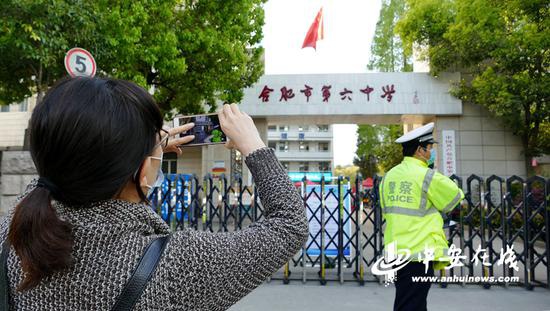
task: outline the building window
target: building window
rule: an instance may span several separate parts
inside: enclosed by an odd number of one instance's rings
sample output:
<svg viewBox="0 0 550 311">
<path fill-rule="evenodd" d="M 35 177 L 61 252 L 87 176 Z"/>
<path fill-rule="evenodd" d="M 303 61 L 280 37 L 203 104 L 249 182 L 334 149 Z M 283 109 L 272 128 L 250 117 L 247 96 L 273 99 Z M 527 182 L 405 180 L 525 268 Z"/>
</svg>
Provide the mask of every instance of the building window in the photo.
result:
<svg viewBox="0 0 550 311">
<path fill-rule="evenodd" d="M 299 131 L 304 132 L 310 131 L 309 130 L 309 126 L 307 125 L 300 125 L 299 127 Z"/>
<path fill-rule="evenodd" d="M 277 149 L 276 148 L 277 143 L 274 141 L 269 141 L 268 143 L 268 147 L 273 149 Z"/>
<path fill-rule="evenodd" d="M 269 125 L 268 127 L 268 131 L 271 132 L 275 132 L 277 130 L 277 126 L 275 125 Z"/>
<path fill-rule="evenodd" d="M 171 159 L 167 160 L 163 160 L 162 167 L 163 172 L 166 174 L 177 174 L 177 160 L 174 160 Z"/>
<path fill-rule="evenodd" d="M 329 143 L 327 142 L 320 142 L 318 145 L 318 150 L 321 152 L 328 152 L 329 150 Z"/>
<path fill-rule="evenodd" d="M 289 129 L 288 125 L 280 125 L 279 127 L 279 131 L 284 132 L 290 131 L 289 130 Z"/>
<path fill-rule="evenodd" d="M 288 142 L 279 142 L 279 146 L 278 150 L 281 152 L 287 152 L 289 151 L 289 147 Z"/>
<path fill-rule="evenodd" d="M 285 161 L 282 161 L 281 164 L 285 169 L 286 170 L 288 171 L 289 169 L 289 162 Z"/>
<path fill-rule="evenodd" d="M 319 133 L 320 132 L 328 132 L 329 130 L 329 125 L 317 125 Z"/>
<path fill-rule="evenodd" d="M 331 171 L 331 167 L 330 162 L 324 161 L 323 162 L 319 162 L 319 171 L 322 172 L 329 172 Z"/>
<path fill-rule="evenodd" d="M 166 171 L 170 174 L 177 174 L 177 160 L 166 160 L 168 161 L 168 165 L 169 169 Z"/>
<path fill-rule="evenodd" d="M 307 162 L 300 162 L 299 165 L 299 171 L 302 172 L 308 172 L 309 170 L 309 163 Z"/>
<path fill-rule="evenodd" d="M 9 112 L 10 110 L 9 105 L 0 105 L 0 112 Z"/>
<path fill-rule="evenodd" d="M 300 141 L 299 144 L 299 151 L 304 152 L 310 151 L 309 150 L 309 144 L 308 142 Z"/>
<path fill-rule="evenodd" d="M 163 158 L 162 167 L 162 171 L 166 174 L 177 174 L 177 158 L 175 153 L 166 153 Z"/>
</svg>

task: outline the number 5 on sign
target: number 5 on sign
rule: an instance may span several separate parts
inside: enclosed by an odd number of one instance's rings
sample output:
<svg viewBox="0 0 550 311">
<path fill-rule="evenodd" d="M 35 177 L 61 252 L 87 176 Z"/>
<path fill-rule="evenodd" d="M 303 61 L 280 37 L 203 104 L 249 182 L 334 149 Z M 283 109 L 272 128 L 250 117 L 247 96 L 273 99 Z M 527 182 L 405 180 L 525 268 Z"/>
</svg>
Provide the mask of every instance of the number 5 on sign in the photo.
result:
<svg viewBox="0 0 550 311">
<path fill-rule="evenodd" d="M 64 60 L 65 66 L 67 71 L 71 77 L 84 76 L 93 77 L 96 72 L 96 64 L 94 59 L 92 55 L 87 50 L 80 48 L 73 48 L 67 52 Z"/>
</svg>

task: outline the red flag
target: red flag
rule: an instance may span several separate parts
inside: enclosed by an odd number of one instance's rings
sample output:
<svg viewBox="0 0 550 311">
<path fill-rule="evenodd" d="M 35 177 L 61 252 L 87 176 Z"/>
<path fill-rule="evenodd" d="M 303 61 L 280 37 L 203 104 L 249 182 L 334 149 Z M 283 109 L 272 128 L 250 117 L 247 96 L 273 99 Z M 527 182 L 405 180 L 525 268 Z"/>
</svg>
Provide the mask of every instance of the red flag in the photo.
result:
<svg viewBox="0 0 550 311">
<path fill-rule="evenodd" d="M 315 19 L 309 29 L 304 40 L 302 48 L 309 47 L 313 47 L 316 51 L 316 43 L 318 40 L 322 40 L 324 35 L 323 27 L 322 6 Z"/>
</svg>

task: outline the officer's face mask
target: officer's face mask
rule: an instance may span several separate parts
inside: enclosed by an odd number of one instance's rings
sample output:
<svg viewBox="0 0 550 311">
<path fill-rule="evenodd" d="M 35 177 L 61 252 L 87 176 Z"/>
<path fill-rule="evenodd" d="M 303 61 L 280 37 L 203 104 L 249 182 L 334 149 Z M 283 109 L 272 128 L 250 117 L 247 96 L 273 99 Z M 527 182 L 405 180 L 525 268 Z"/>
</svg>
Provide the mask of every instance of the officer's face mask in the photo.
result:
<svg viewBox="0 0 550 311">
<path fill-rule="evenodd" d="M 435 148 L 429 149 L 428 148 L 424 147 L 425 148 L 421 148 L 426 152 L 428 152 L 428 149 L 430 152 L 430 157 L 427 159 L 425 159 L 428 165 L 429 166 L 433 166 L 436 160 L 437 153 Z"/>
<path fill-rule="evenodd" d="M 429 166 L 430 165 L 434 165 L 436 160 L 437 152 L 438 151 L 434 148 L 430 149 L 431 153 L 430 157 L 427 162 Z"/>
</svg>

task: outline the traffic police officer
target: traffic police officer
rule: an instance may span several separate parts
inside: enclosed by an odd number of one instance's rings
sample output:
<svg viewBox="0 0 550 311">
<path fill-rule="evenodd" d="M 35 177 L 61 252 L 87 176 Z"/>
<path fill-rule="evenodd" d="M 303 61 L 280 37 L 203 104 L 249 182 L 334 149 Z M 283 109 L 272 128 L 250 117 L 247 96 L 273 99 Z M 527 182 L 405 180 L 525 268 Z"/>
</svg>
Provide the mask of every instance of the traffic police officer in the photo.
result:
<svg viewBox="0 0 550 311">
<path fill-rule="evenodd" d="M 427 310 L 427 297 L 431 282 L 413 283 L 411 277 L 418 276 L 434 276 L 434 270 L 443 269 L 448 263 L 447 253 L 448 247 L 447 239 L 443 230 L 443 219 L 440 213 L 448 213 L 458 205 L 464 197 L 463 193 L 452 180 L 427 166 L 435 162 L 435 154 L 433 134 L 434 123 L 430 123 L 409 132 L 397 139 L 396 143 L 402 144 L 404 160 L 385 174 L 380 186 L 380 201 L 383 214 L 386 221 L 384 236 L 385 245 L 395 242 L 397 246 L 397 251 L 404 250 L 410 251 L 411 261 L 397 271 L 397 277 L 395 281 L 396 293 L 394 304 L 394 310 Z M 422 261 L 426 249 L 433 249 L 433 254 L 426 272 L 425 265 Z"/>
</svg>

